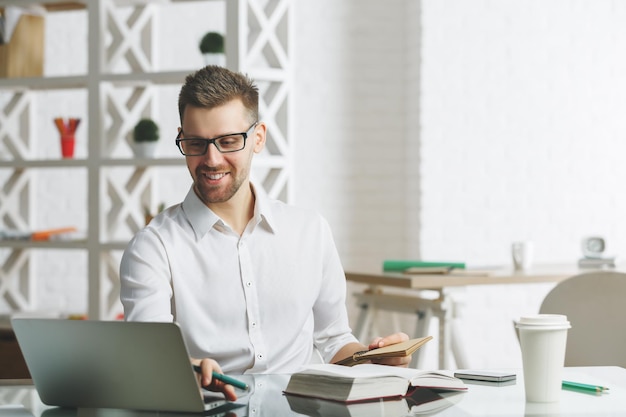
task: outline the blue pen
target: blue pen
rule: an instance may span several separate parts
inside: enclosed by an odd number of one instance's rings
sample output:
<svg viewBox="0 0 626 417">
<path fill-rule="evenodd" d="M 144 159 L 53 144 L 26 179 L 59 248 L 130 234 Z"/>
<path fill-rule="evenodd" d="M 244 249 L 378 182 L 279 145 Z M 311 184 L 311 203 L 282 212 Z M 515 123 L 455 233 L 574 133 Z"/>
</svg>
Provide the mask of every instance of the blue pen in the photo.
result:
<svg viewBox="0 0 626 417">
<path fill-rule="evenodd" d="M 249 388 L 247 384 L 243 382 L 223 374 L 218 373 L 214 371 L 212 373 L 212 377 L 227 384 L 231 385 L 237 388 L 247 391 Z M 201 367 L 197 365 L 193 365 L 193 370 L 200 374 L 202 373 Z"/>
</svg>

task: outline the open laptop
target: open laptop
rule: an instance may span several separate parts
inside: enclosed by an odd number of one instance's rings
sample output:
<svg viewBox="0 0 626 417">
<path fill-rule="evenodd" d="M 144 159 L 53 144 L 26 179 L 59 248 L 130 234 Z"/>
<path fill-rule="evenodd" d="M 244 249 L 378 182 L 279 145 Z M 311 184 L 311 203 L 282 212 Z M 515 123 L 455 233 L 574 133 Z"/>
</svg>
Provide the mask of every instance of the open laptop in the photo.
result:
<svg viewBox="0 0 626 417">
<path fill-rule="evenodd" d="M 24 318 L 13 318 L 12 325 L 36 389 L 43 403 L 56 406 L 80 408 L 108 408 L 184 412 L 202 412 L 230 407 L 229 403 L 218 393 L 207 393 L 210 397 L 205 397 L 197 382 L 179 326 L 175 323 L 130 322 Z"/>
</svg>

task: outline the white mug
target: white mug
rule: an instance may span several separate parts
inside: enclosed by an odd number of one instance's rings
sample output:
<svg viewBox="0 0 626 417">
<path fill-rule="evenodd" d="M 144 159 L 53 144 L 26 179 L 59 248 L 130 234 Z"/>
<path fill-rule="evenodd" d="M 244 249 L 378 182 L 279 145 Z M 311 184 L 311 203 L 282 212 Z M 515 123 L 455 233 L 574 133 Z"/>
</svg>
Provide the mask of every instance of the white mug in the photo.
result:
<svg viewBox="0 0 626 417">
<path fill-rule="evenodd" d="M 518 241 L 512 243 L 511 249 L 514 268 L 517 270 L 524 270 L 528 269 L 532 266 L 533 260 L 534 250 L 533 243 L 529 241 Z"/>
</svg>

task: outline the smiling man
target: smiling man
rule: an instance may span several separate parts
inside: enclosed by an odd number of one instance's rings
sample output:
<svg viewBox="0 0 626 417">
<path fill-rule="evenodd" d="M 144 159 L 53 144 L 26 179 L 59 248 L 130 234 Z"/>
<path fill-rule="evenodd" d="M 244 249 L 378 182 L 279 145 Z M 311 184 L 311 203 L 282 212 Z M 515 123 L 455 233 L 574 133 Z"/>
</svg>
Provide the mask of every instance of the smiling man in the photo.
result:
<svg viewBox="0 0 626 417">
<path fill-rule="evenodd" d="M 368 346 L 361 345 L 351 333 L 345 305 L 345 275 L 327 222 L 315 212 L 270 199 L 249 181 L 253 156 L 264 148 L 267 125 L 258 119 L 258 89 L 246 76 L 215 66 L 208 66 L 187 77 L 179 96 L 180 128 L 175 142 L 185 158 L 193 183 L 184 201 L 163 211 L 132 239 L 123 255 L 120 268 L 122 301 L 126 320 L 147 321 L 176 321 L 181 327 L 193 362 L 202 368 L 202 384 L 225 394 L 228 399 L 235 399 L 234 388 L 212 378 L 212 371 L 231 373 L 291 373 L 310 360 L 317 350 L 326 362 L 334 362 L 361 350 L 392 344 L 409 339 L 404 332 L 376 339 Z M 388 359 L 383 363 L 406 366 L 411 357 Z"/>
</svg>

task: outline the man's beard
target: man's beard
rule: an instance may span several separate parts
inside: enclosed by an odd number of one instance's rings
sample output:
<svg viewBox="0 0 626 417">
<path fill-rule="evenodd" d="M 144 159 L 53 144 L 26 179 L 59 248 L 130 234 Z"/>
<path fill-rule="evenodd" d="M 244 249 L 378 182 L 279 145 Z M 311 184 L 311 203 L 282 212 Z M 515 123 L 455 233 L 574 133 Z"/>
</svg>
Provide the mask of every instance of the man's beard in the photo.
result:
<svg viewBox="0 0 626 417">
<path fill-rule="evenodd" d="M 200 181 L 196 180 L 194 187 L 196 193 L 201 200 L 206 204 L 222 203 L 228 201 L 237 193 L 244 181 L 245 177 L 246 176 L 234 177 L 231 171 L 227 176 L 233 177 L 229 185 L 225 189 L 224 185 L 214 186 L 209 185 L 202 179 L 206 179 L 205 174 L 211 174 L 212 171 L 203 170 L 198 168 L 196 171 L 196 178 L 201 180 Z"/>
</svg>

